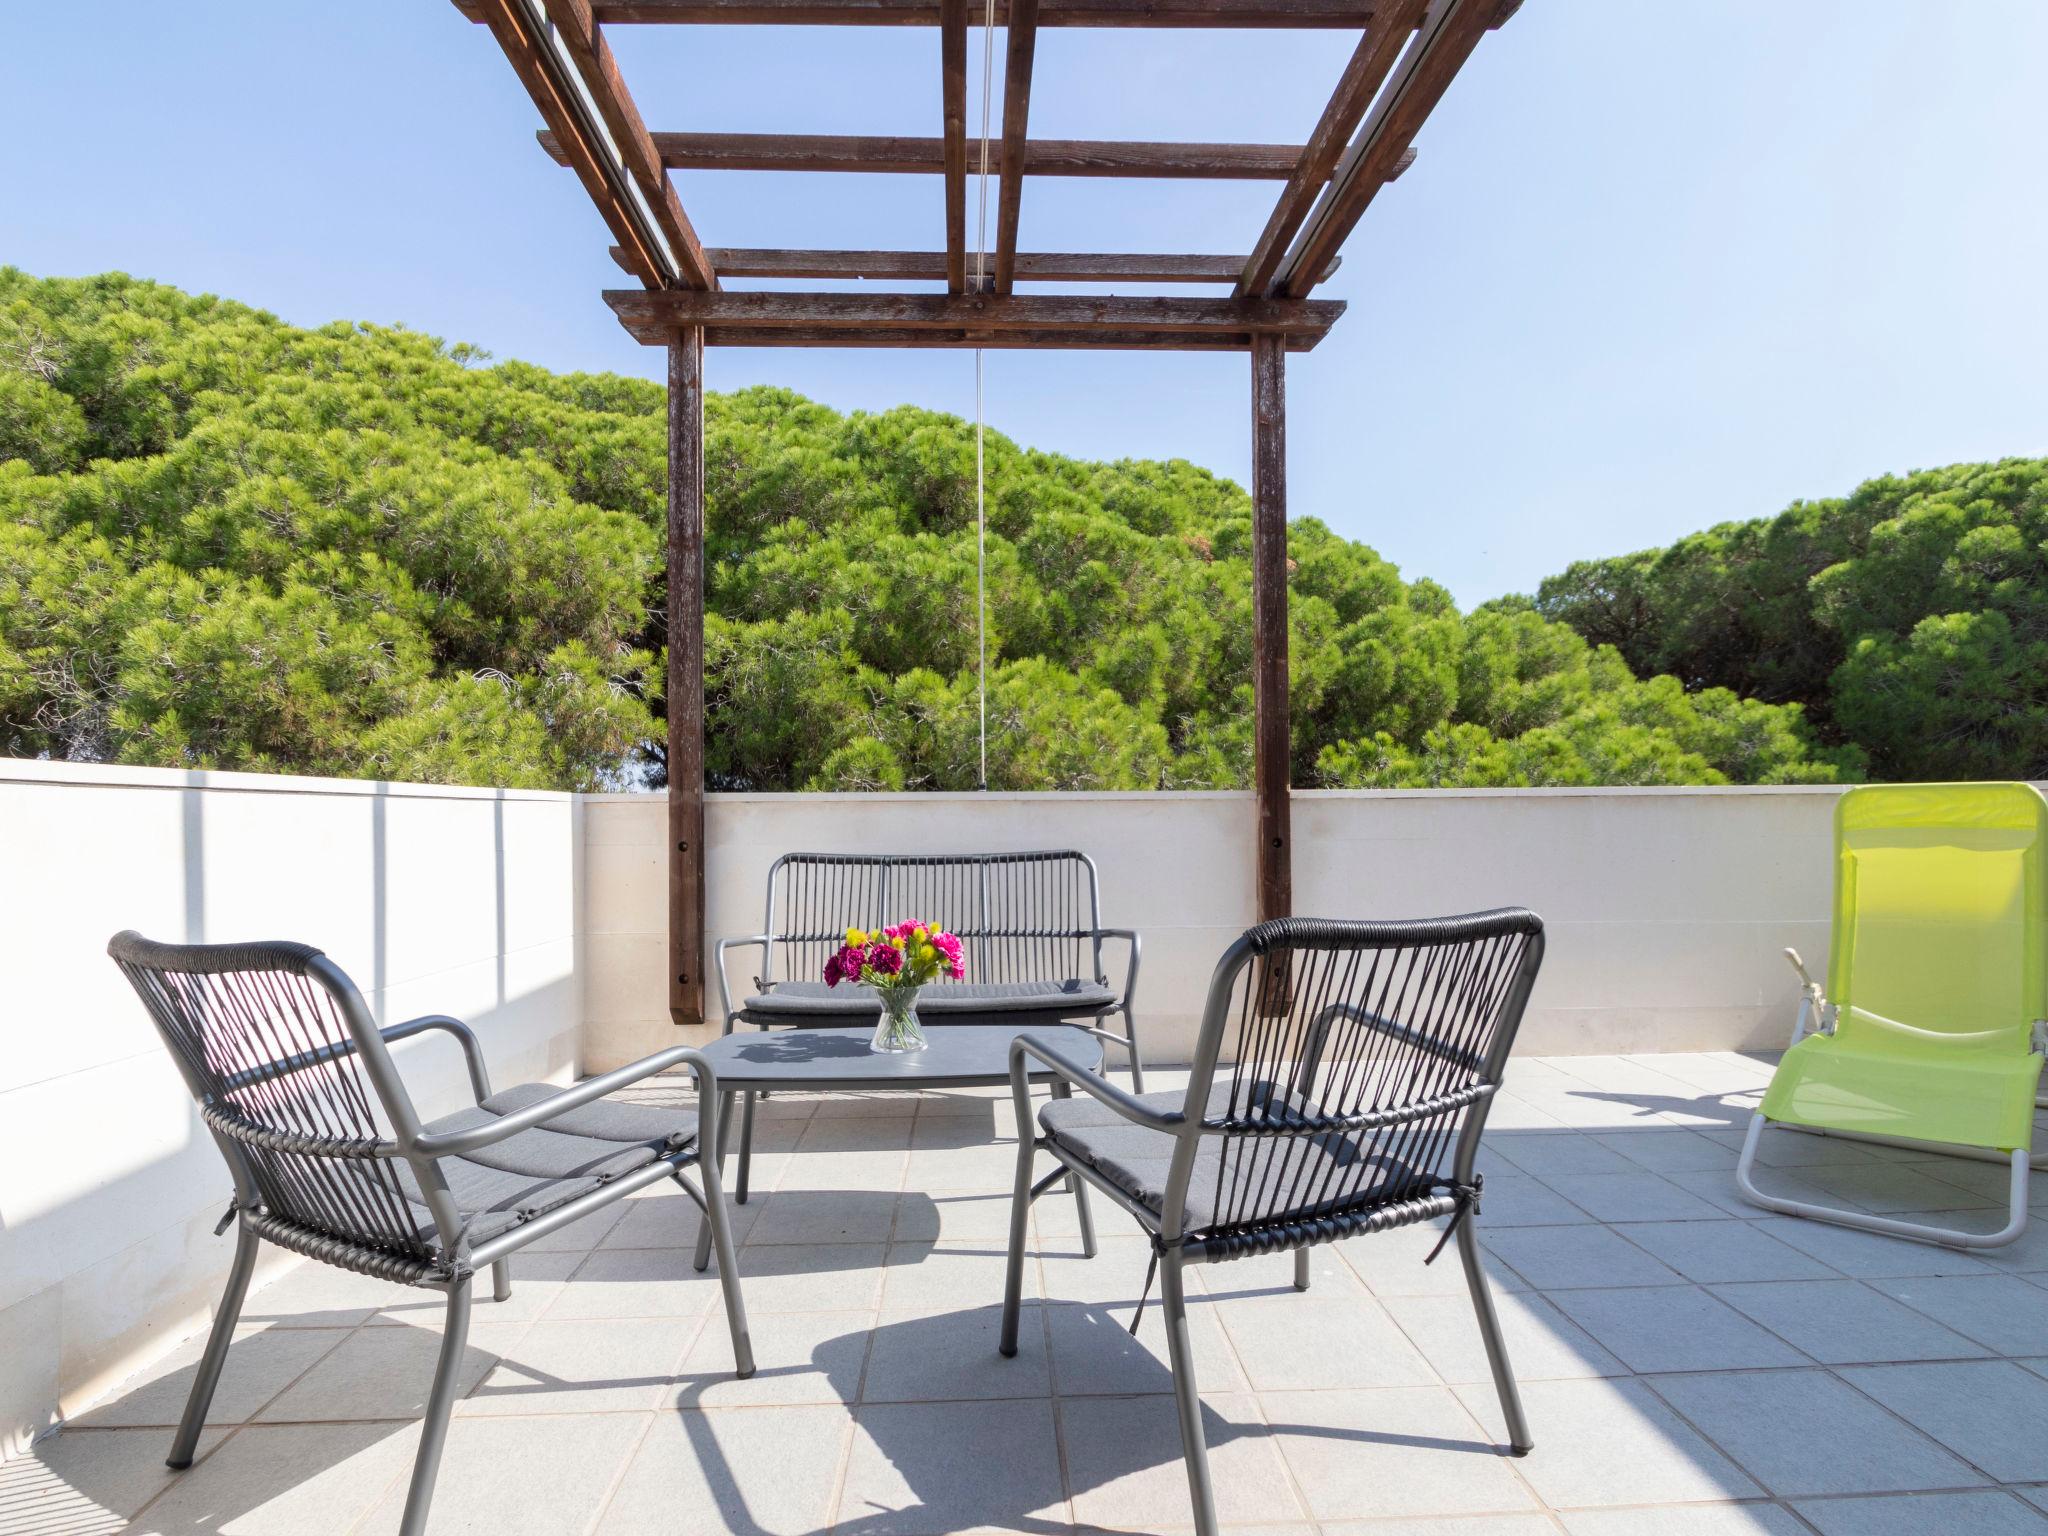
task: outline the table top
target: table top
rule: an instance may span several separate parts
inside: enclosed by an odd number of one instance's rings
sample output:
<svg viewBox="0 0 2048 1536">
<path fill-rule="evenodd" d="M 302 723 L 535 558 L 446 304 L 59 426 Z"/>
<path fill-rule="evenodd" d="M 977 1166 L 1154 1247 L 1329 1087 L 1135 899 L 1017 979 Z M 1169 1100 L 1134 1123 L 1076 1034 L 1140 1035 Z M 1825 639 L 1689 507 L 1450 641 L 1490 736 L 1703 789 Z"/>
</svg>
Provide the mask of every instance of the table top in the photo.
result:
<svg viewBox="0 0 2048 1536">
<path fill-rule="evenodd" d="M 723 1088 L 784 1088 L 906 1090 L 998 1084 L 1008 1080 L 1010 1042 L 1021 1033 L 1041 1038 L 1082 1067 L 1100 1069 L 1102 1040 L 1079 1027 L 1054 1024 L 942 1024 L 926 1027 L 927 1049 L 915 1053 L 879 1053 L 869 1049 L 875 1027 L 737 1031 L 702 1047 Z M 1024 1058 L 1032 1078 L 1045 1078 L 1051 1071 L 1033 1057 Z"/>
</svg>

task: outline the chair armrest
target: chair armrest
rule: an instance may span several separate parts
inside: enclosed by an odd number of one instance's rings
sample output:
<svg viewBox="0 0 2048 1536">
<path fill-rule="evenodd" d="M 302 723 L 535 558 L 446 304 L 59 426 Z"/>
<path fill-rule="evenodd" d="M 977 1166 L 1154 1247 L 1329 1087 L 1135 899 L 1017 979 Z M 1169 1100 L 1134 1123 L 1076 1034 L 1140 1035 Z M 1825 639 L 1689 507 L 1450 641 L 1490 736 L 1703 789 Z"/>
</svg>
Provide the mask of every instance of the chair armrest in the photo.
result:
<svg viewBox="0 0 2048 1536">
<path fill-rule="evenodd" d="M 573 1085 L 486 1126 L 464 1131 L 423 1134 L 412 1141 L 410 1150 L 425 1156 L 464 1155 L 541 1125 L 567 1111 L 603 1097 L 677 1065 L 689 1064 L 696 1078 L 699 1096 L 700 1144 L 715 1133 L 717 1084 L 714 1069 L 696 1048 L 678 1045 L 606 1074 Z"/>
<path fill-rule="evenodd" d="M 1131 1008 L 1140 966 L 1142 947 L 1142 938 L 1136 930 L 1117 928 L 1099 928 L 1094 931 L 1095 937 L 1123 939 L 1129 944 L 1129 956 L 1126 980 L 1119 999 L 1122 1010 L 1128 1015 Z"/>
<path fill-rule="evenodd" d="M 1020 1108 L 1028 1102 L 1029 1080 L 1024 1058 L 1029 1055 L 1051 1069 L 1056 1076 L 1100 1101 L 1124 1118 L 1153 1130 L 1174 1131 L 1186 1122 L 1182 1111 L 1159 1111 L 1059 1050 L 1048 1041 L 1029 1034 L 1020 1034 L 1012 1040 L 1010 1048 L 1010 1072 L 1013 1094 Z M 1020 1139 L 1026 1134 L 1026 1126 L 1019 1124 Z"/>
<path fill-rule="evenodd" d="M 447 1015 L 428 1015 L 381 1028 L 377 1033 L 388 1045 L 430 1030 L 440 1030 L 452 1034 L 461 1046 L 477 1103 L 490 1093 L 488 1076 L 481 1048 L 472 1030 L 464 1022 Z M 356 1042 L 350 1038 L 238 1071 L 228 1078 L 224 1086 L 230 1091 L 256 1083 L 272 1080 L 358 1052 Z"/>
<path fill-rule="evenodd" d="M 725 1032 L 731 1031 L 736 1014 L 733 1005 L 726 964 L 727 951 L 734 946 L 758 944 L 762 946 L 765 959 L 775 936 L 767 934 L 720 938 L 715 945 L 715 961 L 723 1015 L 722 1021 Z"/>
<path fill-rule="evenodd" d="M 480 1044 L 473 1030 L 463 1021 L 447 1015 L 427 1015 L 382 1028 L 378 1033 L 389 1044 L 429 1031 L 438 1030 L 452 1035 L 462 1048 L 476 1103 L 480 1104 L 491 1092 L 487 1068 Z"/>
</svg>

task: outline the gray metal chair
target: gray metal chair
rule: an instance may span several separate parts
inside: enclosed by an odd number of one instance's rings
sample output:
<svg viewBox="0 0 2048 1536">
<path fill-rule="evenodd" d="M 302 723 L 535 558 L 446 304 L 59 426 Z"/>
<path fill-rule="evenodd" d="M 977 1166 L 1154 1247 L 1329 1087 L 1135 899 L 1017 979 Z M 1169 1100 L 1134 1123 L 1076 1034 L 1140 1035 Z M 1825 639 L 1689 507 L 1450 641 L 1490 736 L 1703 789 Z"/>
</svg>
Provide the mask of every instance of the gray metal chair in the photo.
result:
<svg viewBox="0 0 2048 1536">
<path fill-rule="evenodd" d="M 566 1089 L 531 1083 L 493 1093 L 476 1036 L 459 1020 L 435 1014 L 379 1029 L 355 984 L 319 950 L 289 941 L 177 947 L 123 931 L 108 946 L 169 1047 L 233 1175 L 234 1199 L 218 1230 L 238 1222 L 237 1252 L 167 1465 L 188 1468 L 233 1337 L 260 1240 L 359 1273 L 445 1292 L 446 1321 L 401 1528 L 405 1536 L 420 1536 L 425 1527 L 466 1344 L 473 1276 L 490 1266 L 497 1300 L 510 1296 L 510 1255 L 545 1234 L 670 1176 L 701 1207 L 712 1236 L 739 1376 L 752 1375 L 753 1360 L 716 1160 L 698 1154 L 717 1143 L 718 1094 L 713 1072 L 696 1051 L 680 1046 Z M 423 1123 L 396 1069 L 388 1045 L 430 1031 L 450 1033 L 464 1051 L 475 1107 Z M 698 1115 L 598 1101 L 634 1082 L 681 1064 L 693 1069 L 698 1087 Z M 701 1192 L 683 1174 L 692 1162 L 701 1165 Z"/>
<path fill-rule="evenodd" d="M 1000 1350 L 1015 1355 L 1029 1203 L 1073 1172 L 1131 1213 L 1153 1241 L 1196 1530 L 1214 1536 L 1216 1517 L 1187 1328 L 1183 1267 L 1292 1249 L 1297 1289 L 1308 1288 L 1310 1246 L 1448 1216 L 1458 1248 L 1515 1455 L 1533 1445 L 1483 1271 L 1474 1227 L 1482 1180 L 1474 1165 L 1490 1101 L 1498 1085 L 1544 951 L 1541 920 L 1526 910 L 1508 909 L 1445 919 L 1381 922 L 1281 919 L 1251 928 L 1226 951 L 1212 979 L 1187 1090 L 1136 1097 L 1066 1059 L 1049 1043 L 1023 1035 L 1012 1046 L 1012 1087 L 1020 1133 Z M 1032 1139 L 1025 1056 L 1051 1066 L 1082 1095 L 1045 1104 Z M 1034 1183 L 1035 1154 L 1043 1151 L 1060 1165 Z"/>
</svg>

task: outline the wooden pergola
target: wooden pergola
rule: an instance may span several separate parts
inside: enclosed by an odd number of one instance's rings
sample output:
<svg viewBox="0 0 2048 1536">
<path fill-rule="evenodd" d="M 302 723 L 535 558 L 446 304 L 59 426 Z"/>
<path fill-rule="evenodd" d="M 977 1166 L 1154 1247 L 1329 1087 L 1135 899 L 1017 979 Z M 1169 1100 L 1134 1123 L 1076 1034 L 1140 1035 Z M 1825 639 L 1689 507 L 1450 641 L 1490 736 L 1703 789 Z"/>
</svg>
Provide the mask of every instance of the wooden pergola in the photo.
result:
<svg viewBox="0 0 2048 1536">
<path fill-rule="evenodd" d="M 1284 357 L 1316 346 L 1346 306 L 1312 296 L 1375 195 L 1413 163 L 1412 139 L 1484 34 L 1509 19 L 1521 0 L 994 0 L 993 22 L 1007 31 L 1001 102 L 995 244 L 985 279 L 971 275 L 967 239 L 967 30 L 992 14 L 967 0 L 454 0 L 464 14 L 488 27 L 541 114 L 541 148 L 575 173 L 613 235 L 612 257 L 641 287 L 602 295 L 635 339 L 668 349 L 668 997 L 678 1024 L 702 1020 L 704 935 L 703 444 L 704 348 L 730 346 L 1158 349 L 1249 352 L 1252 374 L 1256 857 L 1261 918 L 1291 910 Z M 1313 132 L 1302 145 L 1034 140 L 1028 132 L 1036 33 L 1047 27 L 1317 29 L 1360 35 Z M 935 137 L 652 132 L 641 119 L 605 34 L 614 25 L 920 26 L 937 30 L 943 123 Z M 929 174 L 943 181 L 943 247 L 895 250 L 717 248 L 702 245 L 668 175 L 671 169 Z M 1266 225 L 1245 254 L 1052 253 L 1018 248 L 1024 179 L 1044 176 L 1274 181 L 1280 188 Z M 734 291 L 728 278 L 944 282 L 946 292 Z M 1018 292 L 1018 284 L 1208 285 L 1228 291 L 1190 298 Z"/>
</svg>

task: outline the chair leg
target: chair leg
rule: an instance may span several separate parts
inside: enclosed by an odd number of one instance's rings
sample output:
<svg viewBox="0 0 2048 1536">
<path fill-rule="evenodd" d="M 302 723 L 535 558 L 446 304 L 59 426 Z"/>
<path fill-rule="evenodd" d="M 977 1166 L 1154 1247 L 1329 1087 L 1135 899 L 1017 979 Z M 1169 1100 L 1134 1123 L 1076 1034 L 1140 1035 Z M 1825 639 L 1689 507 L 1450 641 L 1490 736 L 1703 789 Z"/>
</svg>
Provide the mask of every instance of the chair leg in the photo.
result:
<svg viewBox="0 0 2048 1536">
<path fill-rule="evenodd" d="M 1181 1252 L 1171 1247 L 1160 1258 L 1161 1307 L 1168 1338 L 1169 1354 L 1191 1500 L 1197 1536 L 1216 1536 L 1217 1522 L 1199 1396 L 1187 1324 Z"/>
<path fill-rule="evenodd" d="M 1469 1210 L 1457 1231 L 1459 1251 L 1486 1352 L 1506 1423 L 1512 1454 L 1524 1456 L 1533 1448 L 1533 1442 L 1482 1262 L 1475 1221 Z"/>
<path fill-rule="evenodd" d="M 751 1164 L 751 1146 L 754 1132 L 756 1095 L 752 1090 L 743 1094 L 743 1116 L 738 1169 L 734 1197 L 737 1204 L 745 1205 L 748 1199 Z"/>
<path fill-rule="evenodd" d="M 715 1154 L 721 1175 L 727 1153 L 730 1136 L 732 1097 L 731 1093 L 720 1093 L 718 1109 L 718 1143 Z M 693 1261 L 693 1269 L 701 1274 L 709 1265 L 713 1236 L 708 1217 L 700 1223 Z M 675 1177 L 681 1182 L 681 1173 L 678 1169 Z"/>
<path fill-rule="evenodd" d="M 1309 1247 L 1296 1248 L 1294 1255 L 1294 1288 L 1301 1292 L 1310 1289 L 1311 1269 L 1311 1253 Z"/>
<path fill-rule="evenodd" d="M 259 1240 L 251 1229 L 238 1225 L 236 1249 L 226 1284 L 167 1463 L 175 1471 L 189 1467 L 237 1326 L 255 1261 Z"/>
<path fill-rule="evenodd" d="M 493 1279 L 493 1302 L 504 1302 L 510 1299 L 512 1278 L 510 1259 L 498 1260 L 492 1267 Z"/>
<path fill-rule="evenodd" d="M 1129 1042 L 1127 1049 L 1133 1092 L 1141 1095 L 1145 1092 L 1141 1056 L 1134 1016 L 1126 1009 L 1123 1014 L 1124 1032 Z"/>
<path fill-rule="evenodd" d="M 717 1254 L 719 1277 L 735 1361 L 737 1379 L 746 1379 L 755 1373 L 755 1362 L 718 1162 L 699 1158 L 699 1169 L 704 1195 L 703 1229 L 709 1233 Z"/>
<path fill-rule="evenodd" d="M 1085 1183 L 1077 1174 L 1069 1172 L 1065 1182 L 1067 1189 L 1075 1201 L 1085 1257 L 1093 1259 L 1098 1253 L 1097 1240 Z M 1056 1078 L 1050 1087 L 1054 1097 L 1066 1099 L 1071 1097 L 1071 1085 Z M 1024 1131 L 1020 1126 L 1020 1137 Z"/>
<path fill-rule="evenodd" d="M 466 1348 L 471 1306 L 471 1281 L 466 1275 L 450 1287 L 440 1353 L 421 1428 L 421 1436 L 400 1528 L 400 1536 L 424 1536 Z"/>
<path fill-rule="evenodd" d="M 1019 1148 L 1013 1193 L 999 1352 L 1006 1357 L 1015 1357 L 1018 1347 L 1022 1281 L 1034 1165 L 1035 1144 L 1028 1124 L 1020 1127 Z"/>
</svg>

